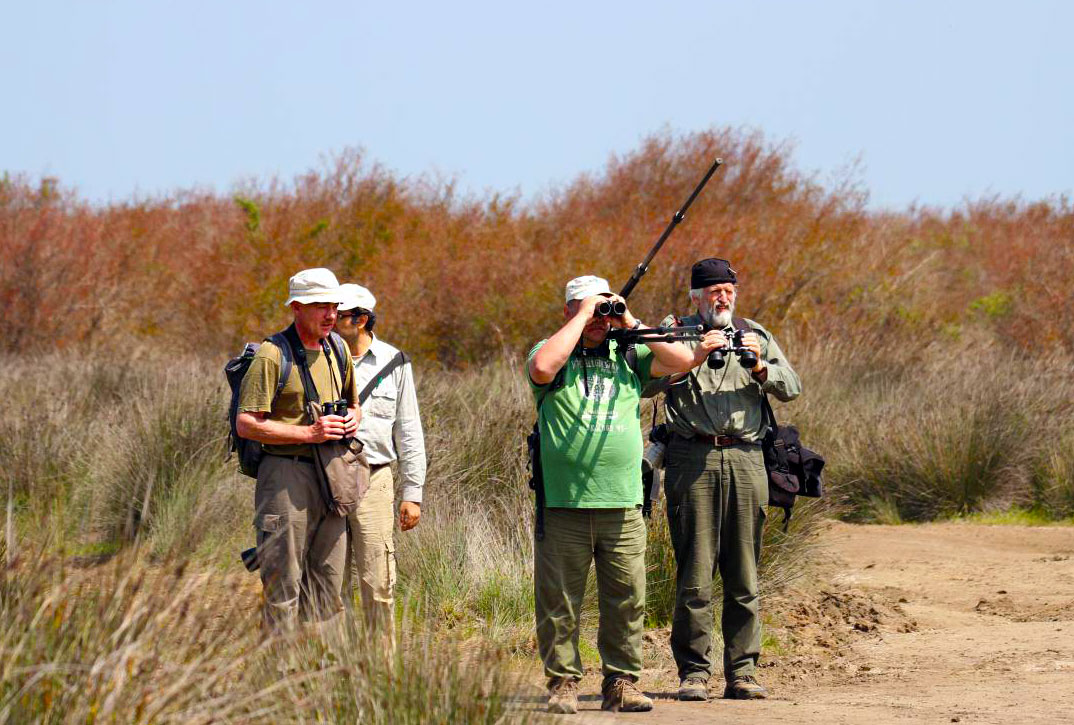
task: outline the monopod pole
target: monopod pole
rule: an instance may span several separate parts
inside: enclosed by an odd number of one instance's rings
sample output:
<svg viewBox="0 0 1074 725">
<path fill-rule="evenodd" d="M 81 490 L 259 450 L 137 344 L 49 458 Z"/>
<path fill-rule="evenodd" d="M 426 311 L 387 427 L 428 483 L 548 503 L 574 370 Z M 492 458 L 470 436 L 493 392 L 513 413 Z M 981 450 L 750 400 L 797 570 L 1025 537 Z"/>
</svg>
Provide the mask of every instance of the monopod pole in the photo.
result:
<svg viewBox="0 0 1074 725">
<path fill-rule="evenodd" d="M 684 204 L 674 215 L 662 234 L 642 262 L 637 266 L 626 284 L 619 293 L 622 298 L 626 299 L 646 272 L 650 263 L 675 228 L 683 219 L 687 210 L 715 172 L 723 163 L 722 158 L 716 158 L 714 162 Z"/>
</svg>

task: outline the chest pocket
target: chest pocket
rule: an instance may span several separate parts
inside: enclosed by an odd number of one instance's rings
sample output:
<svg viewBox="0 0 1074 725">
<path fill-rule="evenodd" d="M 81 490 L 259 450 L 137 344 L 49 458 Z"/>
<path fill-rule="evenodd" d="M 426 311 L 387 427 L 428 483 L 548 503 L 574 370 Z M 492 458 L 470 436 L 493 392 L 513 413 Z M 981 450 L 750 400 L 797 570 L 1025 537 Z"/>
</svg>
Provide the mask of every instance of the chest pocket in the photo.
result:
<svg viewBox="0 0 1074 725">
<path fill-rule="evenodd" d="M 388 376 L 379 382 L 370 394 L 366 402 L 365 412 L 375 417 L 390 419 L 395 417 L 396 403 L 398 392 L 397 386 L 393 376 Z"/>
</svg>

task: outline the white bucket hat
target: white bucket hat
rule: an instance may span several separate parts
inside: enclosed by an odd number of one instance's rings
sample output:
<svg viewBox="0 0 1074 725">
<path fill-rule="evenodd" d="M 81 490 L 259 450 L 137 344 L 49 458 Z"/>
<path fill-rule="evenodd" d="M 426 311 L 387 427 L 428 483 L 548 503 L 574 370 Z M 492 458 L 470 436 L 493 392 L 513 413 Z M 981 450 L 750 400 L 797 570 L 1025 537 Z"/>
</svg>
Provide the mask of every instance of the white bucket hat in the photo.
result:
<svg viewBox="0 0 1074 725">
<path fill-rule="evenodd" d="M 340 288 L 342 294 L 343 300 L 340 304 L 338 310 L 343 311 L 359 308 L 371 311 L 375 308 L 376 299 L 372 293 L 366 288 L 360 285 L 351 283 L 342 284 Z"/>
<path fill-rule="evenodd" d="M 337 279 L 331 270 L 324 268 L 314 268 L 300 271 L 289 279 L 289 297 L 283 305 L 288 306 L 293 302 L 298 302 L 302 304 L 325 303 L 340 303 L 343 299 L 339 284 Z"/>
<path fill-rule="evenodd" d="M 566 286 L 566 292 L 565 296 L 568 303 L 573 300 L 580 300 L 595 295 L 612 295 L 608 281 L 604 279 L 591 275 L 587 275 L 578 277 L 569 281 Z"/>
</svg>

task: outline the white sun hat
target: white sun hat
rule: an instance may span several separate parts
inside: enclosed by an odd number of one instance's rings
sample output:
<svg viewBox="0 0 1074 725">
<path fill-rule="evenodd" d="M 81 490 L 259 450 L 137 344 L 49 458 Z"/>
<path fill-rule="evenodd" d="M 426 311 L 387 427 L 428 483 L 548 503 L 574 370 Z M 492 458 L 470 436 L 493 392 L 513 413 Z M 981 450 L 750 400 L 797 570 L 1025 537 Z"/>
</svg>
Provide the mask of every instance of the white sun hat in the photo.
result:
<svg viewBox="0 0 1074 725">
<path fill-rule="evenodd" d="M 607 280 L 591 275 L 587 275 L 578 277 L 569 281 L 566 285 L 566 303 L 575 300 L 580 300 L 595 295 L 611 295 L 612 293 Z"/>
<path fill-rule="evenodd" d="M 342 311 L 358 308 L 372 311 L 376 303 L 376 299 L 372 293 L 366 288 L 360 285 L 352 283 L 347 283 L 340 286 L 342 294 L 343 300 L 340 304 L 338 309 Z"/>
<path fill-rule="evenodd" d="M 284 305 L 289 306 L 293 301 L 302 304 L 325 303 L 340 303 L 343 299 L 339 283 L 333 272 L 326 268 L 313 268 L 300 271 L 289 279 L 289 296 Z"/>
</svg>

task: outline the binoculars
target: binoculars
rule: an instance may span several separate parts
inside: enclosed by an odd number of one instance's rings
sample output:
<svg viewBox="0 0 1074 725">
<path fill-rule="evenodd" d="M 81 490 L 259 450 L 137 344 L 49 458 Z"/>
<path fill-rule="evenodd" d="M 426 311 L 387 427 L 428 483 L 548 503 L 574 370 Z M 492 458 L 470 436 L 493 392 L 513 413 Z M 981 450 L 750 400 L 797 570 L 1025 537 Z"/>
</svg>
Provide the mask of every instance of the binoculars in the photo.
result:
<svg viewBox="0 0 1074 725">
<path fill-rule="evenodd" d="M 344 417 L 347 415 L 348 404 L 346 399 L 340 399 L 335 401 L 330 401 L 322 403 L 322 416 L 333 415 Z"/>
<path fill-rule="evenodd" d="M 709 355 L 707 361 L 708 367 L 712 369 L 722 369 L 726 363 L 726 354 L 731 353 L 736 354 L 743 368 L 750 370 L 757 365 L 758 359 L 755 353 L 743 345 L 744 330 L 735 330 L 729 340 L 730 348 L 719 348 L 712 351 Z"/>
<path fill-rule="evenodd" d="M 623 315 L 627 309 L 625 303 L 621 301 L 613 301 L 609 300 L 598 304 L 595 311 L 596 315 L 601 316 L 611 316 L 615 317 Z"/>
</svg>

